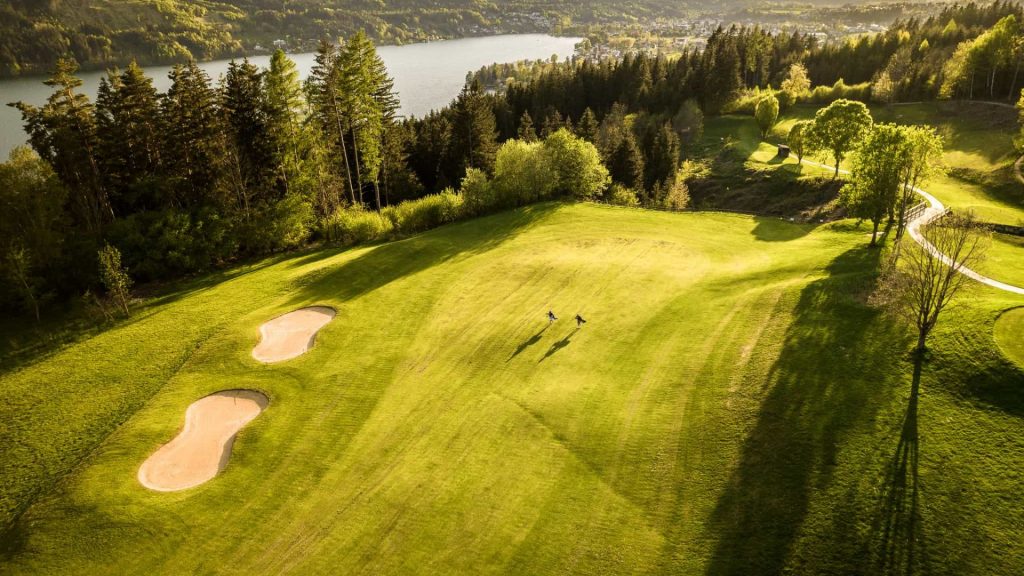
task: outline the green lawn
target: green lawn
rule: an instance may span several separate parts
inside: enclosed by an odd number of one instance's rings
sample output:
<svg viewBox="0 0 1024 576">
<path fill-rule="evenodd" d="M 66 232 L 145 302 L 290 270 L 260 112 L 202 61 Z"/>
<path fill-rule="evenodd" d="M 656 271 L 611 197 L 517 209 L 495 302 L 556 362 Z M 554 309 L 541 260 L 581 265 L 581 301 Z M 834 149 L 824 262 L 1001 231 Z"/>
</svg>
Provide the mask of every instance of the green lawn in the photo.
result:
<svg viewBox="0 0 1024 576">
<path fill-rule="evenodd" d="M 920 104 L 885 106 L 873 106 L 871 111 L 876 122 L 892 122 L 906 124 L 927 124 L 935 127 L 945 142 L 944 162 L 950 173 L 923 186 L 946 205 L 956 210 L 972 210 L 983 220 L 1014 225 L 1024 223 L 1024 188 L 1013 178 L 1012 165 L 1019 155 L 1012 144 L 1017 124 L 1015 110 L 984 104 L 924 103 Z M 772 141 L 783 142 L 796 120 L 813 118 L 816 107 L 802 105 L 794 108 L 786 114 L 772 132 Z M 774 154 L 774 148 L 762 144 L 759 150 L 758 160 L 766 153 Z M 824 163 L 831 163 L 828 158 L 818 158 Z"/>
<path fill-rule="evenodd" d="M 987 250 L 985 260 L 978 271 L 1007 283 L 1017 286 L 1024 286 L 1024 237 L 1020 237 L 996 233 L 992 235 L 992 241 Z M 1020 337 L 1024 341 L 1024 332 Z"/>
<path fill-rule="evenodd" d="M 1024 301 L 982 287 L 942 321 L 920 375 L 920 396 L 908 405 L 914 371 L 905 354 L 911 336 L 863 304 L 877 253 L 866 250 L 865 230 L 844 222 L 816 227 L 725 214 L 672 214 L 602 206 L 547 204 L 454 225 L 403 241 L 342 251 L 324 251 L 262 263 L 220 282 L 199 282 L 138 310 L 132 320 L 0 375 L 0 495 L 4 525 L 28 501 L 35 501 L 2 537 L 0 568 L 2 574 L 192 573 L 403 574 L 777 574 L 908 573 L 1024 574 L 1024 499 L 1024 372 L 1001 355 L 992 337 L 997 316 Z M 212 391 L 242 387 L 262 390 L 271 405 L 240 433 L 226 471 L 205 485 L 179 493 L 155 493 L 140 487 L 134 475 L 146 456 L 178 432 L 186 406 Z M 262 321 L 309 303 L 332 305 L 339 311 L 307 355 L 278 365 L 260 365 L 249 357 Z M 570 318 L 579 311 L 590 322 L 578 331 Z M 562 318 L 549 327 L 543 316 L 549 308 Z"/>
<path fill-rule="evenodd" d="M 1001 350 L 1024 370 L 1024 332 L 1024 307 L 1010 310 L 1001 315 L 995 326 L 995 338 Z"/>
</svg>

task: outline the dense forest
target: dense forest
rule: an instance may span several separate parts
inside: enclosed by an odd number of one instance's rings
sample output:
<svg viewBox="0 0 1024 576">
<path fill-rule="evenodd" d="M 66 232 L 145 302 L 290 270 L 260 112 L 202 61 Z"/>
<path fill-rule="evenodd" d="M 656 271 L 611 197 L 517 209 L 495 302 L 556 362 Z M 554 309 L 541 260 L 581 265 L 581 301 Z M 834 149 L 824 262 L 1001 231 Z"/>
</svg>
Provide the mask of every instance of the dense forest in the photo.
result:
<svg viewBox="0 0 1024 576">
<path fill-rule="evenodd" d="M 555 32 L 573 21 L 598 22 L 648 14 L 657 2 L 641 2 L 625 7 L 606 1 L 574 3 L 563 0 L 518 0 L 496 3 L 450 0 L 425 3 L 414 0 L 397 0 L 384 3 L 367 0 L 5 0 L 0 3 L 0 75 L 44 73 L 52 69 L 58 59 L 70 55 L 84 68 L 101 68 L 134 60 L 143 65 L 236 56 L 253 52 L 258 44 L 270 49 L 276 40 L 284 40 L 291 49 L 315 48 L 316 39 L 345 37 L 362 29 L 374 41 L 391 44 L 503 32 Z M 679 12 L 674 6 L 659 7 L 667 14 Z"/>
<path fill-rule="evenodd" d="M 953 7 L 924 22 L 902 22 L 892 31 L 839 46 L 820 46 L 803 34 L 771 34 L 755 26 L 716 30 L 703 51 L 687 51 L 675 59 L 640 54 L 619 60 L 536 63 L 499 93 L 486 92 L 474 78 L 450 106 L 421 118 L 397 119 L 398 102 L 391 81 L 369 37 L 359 32 L 343 43 L 320 42 L 312 75 L 303 84 L 293 63 L 279 50 L 266 70 L 238 60 L 216 85 L 194 62 L 174 67 L 168 92 L 159 94 L 138 64 L 109 72 L 94 103 L 80 92 L 74 61 L 62 59 L 48 82 L 54 93 L 41 108 L 19 103 L 32 149 L 19 148 L 0 169 L 0 245 L 4 266 L 0 307 L 33 311 L 47 298 L 62 300 L 84 293 L 94 304 L 108 274 L 96 258 L 143 282 L 173 279 L 238 260 L 301 246 L 310 240 L 347 243 L 406 235 L 457 219 L 548 198 L 571 197 L 678 210 L 689 205 L 690 156 L 700 140 L 706 115 L 734 112 L 754 114 L 765 131 L 784 109 L 801 100 L 822 105 L 839 100 L 890 100 L 944 97 L 1005 98 L 1021 92 L 1022 18 L 1019 4 Z M 907 51 L 947 54 L 940 58 L 910 58 L 911 66 L 900 66 Z M 846 85 L 835 71 L 848 71 L 859 84 Z"/>
</svg>

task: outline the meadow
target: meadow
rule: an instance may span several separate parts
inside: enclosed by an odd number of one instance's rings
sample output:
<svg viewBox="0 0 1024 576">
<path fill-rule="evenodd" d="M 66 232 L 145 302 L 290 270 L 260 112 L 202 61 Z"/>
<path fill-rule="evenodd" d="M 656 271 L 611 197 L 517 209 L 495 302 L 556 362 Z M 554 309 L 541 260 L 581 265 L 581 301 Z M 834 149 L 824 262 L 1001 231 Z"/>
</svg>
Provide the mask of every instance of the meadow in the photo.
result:
<svg viewBox="0 0 1024 576">
<path fill-rule="evenodd" d="M 1020 527 L 1024 521 L 1024 365 L 1013 343 L 1024 299 L 979 286 L 942 320 L 924 363 L 910 361 L 910 333 L 866 304 L 880 253 L 867 250 L 867 229 L 846 221 L 817 225 L 722 213 L 667 213 L 585 204 L 542 204 L 444 227 L 393 243 L 279 257 L 174 287 L 140 305 L 131 319 L 34 358 L 24 358 L 0 373 L 0 519 L 3 523 L 0 569 L 4 574 L 183 573 L 553 574 L 674 573 L 681 574 L 892 573 L 1018 574 L 1024 572 Z M 186 406 L 213 391 L 255 389 L 269 397 L 269 406 L 239 433 L 227 469 L 193 490 L 152 492 L 135 480 L 141 462 L 179 431 Z M 250 357 L 263 321 L 310 304 L 337 309 L 309 352 L 293 360 L 266 366 Z M 589 321 L 579 329 L 571 319 L 577 312 Z M 548 309 L 561 318 L 548 325 Z"/>
</svg>

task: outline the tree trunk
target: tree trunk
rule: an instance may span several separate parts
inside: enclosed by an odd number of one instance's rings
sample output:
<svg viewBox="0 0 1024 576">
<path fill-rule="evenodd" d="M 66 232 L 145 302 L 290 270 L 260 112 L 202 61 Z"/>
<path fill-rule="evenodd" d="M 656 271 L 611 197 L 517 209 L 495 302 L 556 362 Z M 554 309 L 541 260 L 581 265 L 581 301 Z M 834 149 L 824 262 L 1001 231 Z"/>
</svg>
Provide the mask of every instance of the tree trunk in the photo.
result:
<svg viewBox="0 0 1024 576">
<path fill-rule="evenodd" d="M 342 149 L 342 153 L 346 175 L 346 182 L 348 186 L 352 203 L 355 204 L 356 202 L 354 190 L 352 184 L 351 172 L 347 154 L 347 147 L 345 141 L 345 136 L 342 124 L 340 110 L 339 110 L 336 96 L 332 93 L 332 99 L 340 144 Z"/>
<path fill-rule="evenodd" d="M 924 352 L 926 349 L 926 340 L 928 333 L 928 328 L 919 328 L 919 335 L 915 352 L 919 354 Z"/>
<path fill-rule="evenodd" d="M 1008 96 L 1008 101 L 1013 102 L 1013 98 L 1016 86 L 1021 64 L 1021 59 L 1020 56 L 1017 60 L 1014 73 L 1010 84 L 1010 88 Z"/>
<path fill-rule="evenodd" d="M 877 234 L 879 227 L 880 220 L 873 220 L 873 227 L 872 238 L 870 242 L 869 246 L 874 247 L 877 243 Z"/>
</svg>

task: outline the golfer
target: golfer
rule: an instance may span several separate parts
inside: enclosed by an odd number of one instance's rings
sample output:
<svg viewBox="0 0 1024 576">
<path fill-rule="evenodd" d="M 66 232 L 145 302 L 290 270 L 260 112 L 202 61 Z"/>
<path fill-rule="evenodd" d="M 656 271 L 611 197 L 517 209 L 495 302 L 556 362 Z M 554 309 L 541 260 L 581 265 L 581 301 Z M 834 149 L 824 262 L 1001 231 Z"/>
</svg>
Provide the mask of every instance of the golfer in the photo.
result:
<svg viewBox="0 0 1024 576">
<path fill-rule="evenodd" d="M 549 322 L 549 324 L 557 320 L 557 318 L 553 312 L 549 310 L 547 314 Z"/>
<path fill-rule="evenodd" d="M 578 314 L 574 317 L 577 322 L 577 326 L 580 327 L 587 322 L 586 321 L 581 315 L 580 315 Z"/>
</svg>

